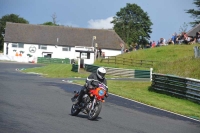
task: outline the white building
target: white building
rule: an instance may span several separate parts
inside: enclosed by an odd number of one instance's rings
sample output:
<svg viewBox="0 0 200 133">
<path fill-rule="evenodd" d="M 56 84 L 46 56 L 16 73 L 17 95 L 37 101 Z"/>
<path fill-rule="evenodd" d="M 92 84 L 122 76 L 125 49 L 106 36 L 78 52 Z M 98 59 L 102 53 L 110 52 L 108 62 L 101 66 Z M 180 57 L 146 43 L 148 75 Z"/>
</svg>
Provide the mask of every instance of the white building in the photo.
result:
<svg viewBox="0 0 200 133">
<path fill-rule="evenodd" d="M 94 62 L 96 49 L 102 48 L 101 49 L 105 56 L 115 56 L 121 54 L 121 50 L 120 43 L 124 43 L 120 37 L 116 34 L 114 30 L 95 29 L 73 28 L 71 27 L 57 26 L 35 25 L 29 24 L 13 23 L 7 22 L 6 25 L 4 43 L 4 56 L 7 56 L 11 60 L 16 60 L 23 62 L 27 62 L 31 60 L 37 61 L 37 57 L 43 57 L 58 58 L 65 59 L 63 58 L 75 59 L 80 58 L 84 59 L 84 63 L 93 64 Z"/>
</svg>

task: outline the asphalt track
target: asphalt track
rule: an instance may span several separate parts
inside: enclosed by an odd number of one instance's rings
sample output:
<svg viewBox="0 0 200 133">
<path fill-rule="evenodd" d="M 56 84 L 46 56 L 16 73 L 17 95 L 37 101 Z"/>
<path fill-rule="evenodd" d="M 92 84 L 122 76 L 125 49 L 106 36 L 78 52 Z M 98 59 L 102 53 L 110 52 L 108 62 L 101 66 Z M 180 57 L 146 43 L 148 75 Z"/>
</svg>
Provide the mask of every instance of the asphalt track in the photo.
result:
<svg viewBox="0 0 200 133">
<path fill-rule="evenodd" d="M 70 100 L 73 94 L 71 93 L 75 90 L 80 90 L 81 86 L 62 81 L 68 81 L 73 79 L 59 79 L 45 78 L 36 74 L 25 74 L 15 70 L 18 68 L 25 68 L 36 67 L 39 65 L 35 64 L 11 63 L 0 62 L 0 133 L 84 133 L 88 132 L 101 133 L 200 133 L 200 122 L 196 120 L 161 110 L 144 105 L 130 100 L 111 95 L 110 96 L 103 105 L 102 110 L 97 120 L 93 121 L 87 120 L 87 117 L 82 113 L 75 117 L 70 115 L 70 110 L 72 104 Z"/>
</svg>

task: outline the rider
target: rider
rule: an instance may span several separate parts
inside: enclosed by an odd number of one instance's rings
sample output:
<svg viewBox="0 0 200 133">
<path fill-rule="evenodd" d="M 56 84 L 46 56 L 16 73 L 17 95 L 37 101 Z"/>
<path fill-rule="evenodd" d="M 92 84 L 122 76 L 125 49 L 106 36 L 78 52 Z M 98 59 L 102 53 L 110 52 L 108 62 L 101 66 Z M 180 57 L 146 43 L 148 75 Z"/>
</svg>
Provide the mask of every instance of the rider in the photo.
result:
<svg viewBox="0 0 200 133">
<path fill-rule="evenodd" d="M 81 90 L 79 95 L 77 104 L 79 105 L 81 102 L 82 98 L 84 94 L 88 93 L 89 89 L 88 87 L 91 81 L 93 80 L 97 80 L 106 85 L 107 86 L 107 81 L 105 77 L 106 73 L 106 72 L 105 68 L 101 67 L 99 67 L 96 72 L 97 73 L 93 73 L 87 77 L 85 85 L 83 86 Z M 108 97 L 108 93 L 107 93 L 106 92 L 106 97 Z M 108 88 L 109 87 L 105 87 L 107 88 L 107 92 L 108 92 Z"/>
</svg>

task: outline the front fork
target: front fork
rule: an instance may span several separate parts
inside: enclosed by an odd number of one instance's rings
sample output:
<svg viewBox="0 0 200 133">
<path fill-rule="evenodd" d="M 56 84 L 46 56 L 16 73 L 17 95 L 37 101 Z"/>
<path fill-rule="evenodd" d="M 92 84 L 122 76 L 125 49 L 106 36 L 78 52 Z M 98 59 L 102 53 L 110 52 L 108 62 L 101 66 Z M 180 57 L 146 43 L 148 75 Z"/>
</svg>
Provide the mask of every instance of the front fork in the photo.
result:
<svg viewBox="0 0 200 133">
<path fill-rule="evenodd" d="M 91 110 L 94 110 L 94 106 L 95 106 L 97 100 L 96 99 L 96 95 L 93 100 Z"/>
</svg>

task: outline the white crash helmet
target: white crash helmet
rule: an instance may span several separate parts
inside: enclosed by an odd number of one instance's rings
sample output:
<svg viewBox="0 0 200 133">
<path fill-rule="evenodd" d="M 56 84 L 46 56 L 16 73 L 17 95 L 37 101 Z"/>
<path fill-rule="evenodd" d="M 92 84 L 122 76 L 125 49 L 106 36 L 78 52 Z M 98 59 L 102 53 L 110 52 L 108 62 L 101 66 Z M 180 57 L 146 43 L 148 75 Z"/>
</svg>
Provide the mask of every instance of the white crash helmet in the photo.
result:
<svg viewBox="0 0 200 133">
<path fill-rule="evenodd" d="M 101 79 L 103 79 L 105 76 L 106 72 L 105 68 L 101 67 L 100 66 L 97 70 L 97 76 Z"/>
</svg>

